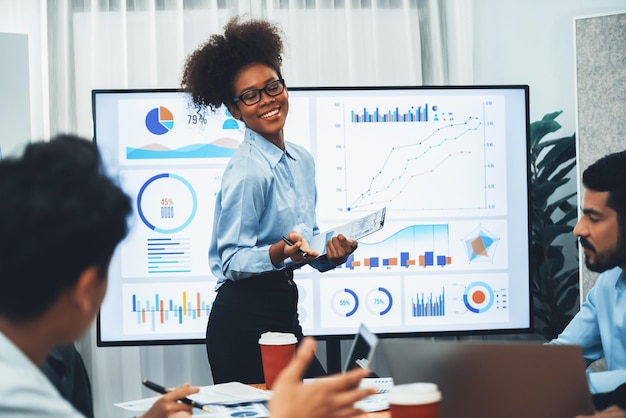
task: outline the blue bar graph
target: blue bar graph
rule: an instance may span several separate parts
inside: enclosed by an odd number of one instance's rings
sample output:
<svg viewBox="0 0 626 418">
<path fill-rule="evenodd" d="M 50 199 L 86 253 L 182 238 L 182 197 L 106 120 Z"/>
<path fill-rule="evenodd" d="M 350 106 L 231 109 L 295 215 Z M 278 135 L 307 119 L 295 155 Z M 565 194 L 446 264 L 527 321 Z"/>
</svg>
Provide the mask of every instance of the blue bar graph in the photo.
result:
<svg viewBox="0 0 626 418">
<path fill-rule="evenodd" d="M 408 122 L 428 122 L 428 103 L 423 106 L 412 107 L 403 112 L 396 106 L 395 109 L 390 109 L 385 112 L 381 112 L 379 108 L 377 107 L 372 111 L 365 108 L 362 109 L 362 113 L 352 110 L 350 119 L 352 123 L 379 123 Z"/>
<path fill-rule="evenodd" d="M 412 298 L 412 317 L 422 317 L 445 316 L 445 290 L 442 288 L 441 294 L 434 296 L 432 292 L 427 295 L 425 293 L 417 294 L 415 298 Z"/>
</svg>

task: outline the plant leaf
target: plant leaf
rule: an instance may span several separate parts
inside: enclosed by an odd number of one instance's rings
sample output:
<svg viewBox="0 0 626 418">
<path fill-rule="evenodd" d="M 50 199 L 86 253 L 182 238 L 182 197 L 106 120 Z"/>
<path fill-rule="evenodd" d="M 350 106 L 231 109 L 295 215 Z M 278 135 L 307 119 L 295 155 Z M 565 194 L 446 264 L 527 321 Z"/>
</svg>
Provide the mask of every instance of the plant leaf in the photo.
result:
<svg viewBox="0 0 626 418">
<path fill-rule="evenodd" d="M 530 124 L 530 137 L 531 141 L 530 146 L 532 151 L 531 154 L 537 157 L 541 150 L 538 146 L 542 138 L 546 135 L 554 132 L 561 128 L 561 125 L 557 122 L 554 119 L 560 115 L 563 111 L 562 110 L 544 116 L 541 121 L 537 121 Z"/>
<path fill-rule="evenodd" d="M 572 232 L 577 215 L 575 183 L 569 181 L 576 166 L 576 153 L 575 134 L 558 138 L 544 138 L 549 134 L 554 133 L 562 126 L 555 120 L 563 111 L 546 114 L 540 121 L 533 122 L 530 126 L 530 203 L 531 240 L 530 251 L 530 272 L 533 307 L 533 321 L 535 332 L 549 339 L 555 338 L 569 322 L 576 310 L 579 294 L 578 267 L 572 268 L 566 266 L 562 245 L 554 245 L 555 240 L 567 233 L 573 240 Z"/>
</svg>

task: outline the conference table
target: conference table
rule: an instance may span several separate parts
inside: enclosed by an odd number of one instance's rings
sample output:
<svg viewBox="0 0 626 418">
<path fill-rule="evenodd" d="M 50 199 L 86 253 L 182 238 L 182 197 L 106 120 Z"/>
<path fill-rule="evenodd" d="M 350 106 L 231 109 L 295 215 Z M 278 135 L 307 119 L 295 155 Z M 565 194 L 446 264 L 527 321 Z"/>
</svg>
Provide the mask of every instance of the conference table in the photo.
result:
<svg viewBox="0 0 626 418">
<path fill-rule="evenodd" d="M 371 412 L 362 414 L 355 416 L 358 418 L 391 418 L 389 410 L 385 410 L 383 411 Z M 266 388 L 265 384 L 250 384 L 250 386 L 254 387 L 259 389 L 266 390 Z"/>
<path fill-rule="evenodd" d="M 385 411 L 372 412 L 363 414 L 356 416 L 359 418 L 390 418 L 390 414 L 389 410 L 385 410 Z"/>
</svg>

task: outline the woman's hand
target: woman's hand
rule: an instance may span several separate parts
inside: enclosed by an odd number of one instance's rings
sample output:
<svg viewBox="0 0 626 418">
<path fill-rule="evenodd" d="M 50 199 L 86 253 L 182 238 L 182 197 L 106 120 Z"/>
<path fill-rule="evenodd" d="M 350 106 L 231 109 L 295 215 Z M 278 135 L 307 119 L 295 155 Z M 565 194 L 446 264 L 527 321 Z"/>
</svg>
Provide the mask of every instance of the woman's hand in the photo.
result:
<svg viewBox="0 0 626 418">
<path fill-rule="evenodd" d="M 327 241 L 326 247 L 327 253 L 327 257 L 336 265 L 344 264 L 347 260 L 349 255 L 353 253 L 357 249 L 358 245 L 358 241 L 347 239 L 344 235 L 340 234 Z"/>
<path fill-rule="evenodd" d="M 284 245 L 284 252 L 285 258 L 290 258 L 296 262 L 308 262 L 314 259 L 319 256 L 319 253 L 310 249 L 308 242 L 298 233 L 294 231 L 291 231 L 286 238 L 294 244 L 290 245 L 286 243 Z"/>
</svg>

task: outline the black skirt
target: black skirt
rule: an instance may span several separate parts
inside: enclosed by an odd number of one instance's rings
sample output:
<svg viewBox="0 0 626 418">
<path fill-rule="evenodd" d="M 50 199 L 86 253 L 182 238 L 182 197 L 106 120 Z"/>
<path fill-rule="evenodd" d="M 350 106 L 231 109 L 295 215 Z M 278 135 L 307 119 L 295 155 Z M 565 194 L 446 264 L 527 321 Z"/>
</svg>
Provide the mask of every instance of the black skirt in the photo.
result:
<svg viewBox="0 0 626 418">
<path fill-rule="evenodd" d="M 229 280 L 220 287 L 210 313 L 206 336 L 206 346 L 214 384 L 235 381 L 248 384 L 256 384 L 264 382 L 261 354 L 258 342 L 261 334 L 270 331 L 294 333 L 300 343 L 303 337 L 302 329 L 299 323 L 297 314 L 298 294 L 297 287 L 293 281 L 293 271 L 282 270 L 235 281 Z M 317 377 L 327 374 L 316 357 L 308 369 L 305 377 Z"/>
</svg>

